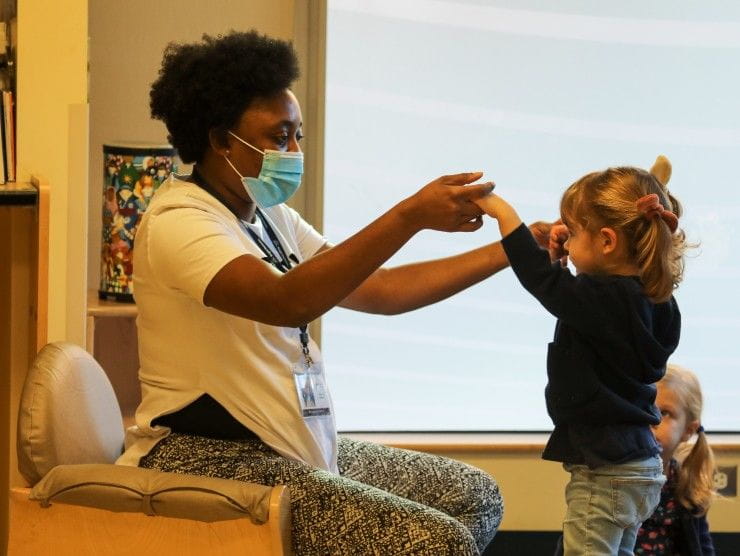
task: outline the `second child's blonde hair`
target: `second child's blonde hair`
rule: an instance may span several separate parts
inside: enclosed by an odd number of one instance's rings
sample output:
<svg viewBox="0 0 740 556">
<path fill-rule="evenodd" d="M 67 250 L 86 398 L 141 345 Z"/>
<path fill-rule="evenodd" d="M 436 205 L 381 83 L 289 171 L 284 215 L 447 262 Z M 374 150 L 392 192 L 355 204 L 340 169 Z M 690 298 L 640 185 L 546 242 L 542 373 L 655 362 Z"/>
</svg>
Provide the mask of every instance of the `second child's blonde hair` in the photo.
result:
<svg viewBox="0 0 740 556">
<path fill-rule="evenodd" d="M 642 169 L 633 167 L 616 167 L 588 174 L 577 181 L 566 190 L 561 200 L 560 211 L 563 222 L 569 226 L 576 224 L 592 234 L 604 227 L 612 228 L 626 240 L 628 257 L 638 265 L 645 294 L 654 302 L 663 302 L 668 300 L 682 279 L 686 246 L 685 234 L 680 228 L 673 232 L 662 218 L 649 218 L 638 207 L 638 200 L 649 194 L 656 194 L 665 210 L 672 211 L 679 219 L 683 210 L 679 202 L 654 175 Z"/>
<path fill-rule="evenodd" d="M 683 461 L 679 469 L 675 495 L 679 502 L 698 516 L 705 515 L 709 508 L 716 494 L 713 483 L 713 476 L 715 468 L 715 463 L 713 451 L 708 443 L 703 429 L 699 429 L 696 440 Z M 703 405 L 703 397 L 699 381 L 695 374 L 689 370 L 674 364 L 668 364 L 665 376 L 658 382 L 659 386 L 668 388 L 676 395 L 686 415 L 687 423 L 695 421 L 701 424 L 701 417 Z"/>
</svg>

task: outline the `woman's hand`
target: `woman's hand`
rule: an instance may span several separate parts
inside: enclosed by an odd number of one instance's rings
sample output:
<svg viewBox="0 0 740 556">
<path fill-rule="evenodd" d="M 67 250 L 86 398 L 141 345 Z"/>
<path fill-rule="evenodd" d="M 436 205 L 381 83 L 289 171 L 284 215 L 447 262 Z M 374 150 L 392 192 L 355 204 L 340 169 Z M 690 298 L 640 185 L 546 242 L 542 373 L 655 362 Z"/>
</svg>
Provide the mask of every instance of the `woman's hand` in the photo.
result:
<svg viewBox="0 0 740 556">
<path fill-rule="evenodd" d="M 476 230 L 482 226 L 482 210 L 477 206 L 476 201 L 488 195 L 494 187 L 491 182 L 472 185 L 466 185 L 478 180 L 482 176 L 482 172 L 473 172 L 442 176 L 429 183 L 416 193 L 398 205 L 402 218 L 412 227 L 418 230 L 427 229 L 451 232 Z"/>
<path fill-rule="evenodd" d="M 551 228 L 557 223 L 542 221 L 538 221 L 528 225 L 529 229 L 539 246 L 544 249 L 549 249 Z"/>
</svg>

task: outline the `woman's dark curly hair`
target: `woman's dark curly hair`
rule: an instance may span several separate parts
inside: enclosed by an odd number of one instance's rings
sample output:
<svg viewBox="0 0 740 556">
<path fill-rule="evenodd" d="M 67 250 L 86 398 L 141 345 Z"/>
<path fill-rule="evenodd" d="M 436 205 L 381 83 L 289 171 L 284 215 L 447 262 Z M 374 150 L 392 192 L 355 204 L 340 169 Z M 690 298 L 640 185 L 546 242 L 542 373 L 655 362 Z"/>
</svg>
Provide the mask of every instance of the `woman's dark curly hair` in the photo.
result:
<svg viewBox="0 0 740 556">
<path fill-rule="evenodd" d="M 243 113 L 255 98 L 267 97 L 289 87 L 299 74 L 297 57 L 291 43 L 261 35 L 254 30 L 247 32 L 232 32 L 215 37 L 203 34 L 202 42 L 186 44 L 171 43 L 166 47 L 160 72 L 150 91 L 150 105 L 152 118 L 163 120 L 169 133 L 169 140 L 185 163 L 200 162 L 209 144 L 209 131 L 215 129 L 223 132 L 234 127 Z"/>
</svg>

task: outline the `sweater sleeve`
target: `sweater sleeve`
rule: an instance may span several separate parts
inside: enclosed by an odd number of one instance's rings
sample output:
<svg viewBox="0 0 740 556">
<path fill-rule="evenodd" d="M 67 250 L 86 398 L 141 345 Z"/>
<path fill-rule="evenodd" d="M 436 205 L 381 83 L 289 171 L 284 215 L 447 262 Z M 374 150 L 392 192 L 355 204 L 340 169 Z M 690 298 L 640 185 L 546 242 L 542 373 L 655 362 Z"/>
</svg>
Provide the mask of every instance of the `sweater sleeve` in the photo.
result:
<svg viewBox="0 0 740 556">
<path fill-rule="evenodd" d="M 502 240 L 503 245 L 511 266 L 520 282 L 549 312 L 562 321 L 588 335 L 600 335 L 609 333 L 609 325 L 615 310 L 621 310 L 624 304 L 624 298 L 612 282 L 583 274 L 575 276 L 558 262 L 552 263 L 547 251 L 539 247 L 526 225 L 522 224 Z"/>
<path fill-rule="evenodd" d="M 702 516 L 696 519 L 696 529 L 698 534 L 701 551 L 702 556 L 714 556 L 715 552 L 713 542 L 709 530 L 709 528 L 706 516 Z"/>
</svg>

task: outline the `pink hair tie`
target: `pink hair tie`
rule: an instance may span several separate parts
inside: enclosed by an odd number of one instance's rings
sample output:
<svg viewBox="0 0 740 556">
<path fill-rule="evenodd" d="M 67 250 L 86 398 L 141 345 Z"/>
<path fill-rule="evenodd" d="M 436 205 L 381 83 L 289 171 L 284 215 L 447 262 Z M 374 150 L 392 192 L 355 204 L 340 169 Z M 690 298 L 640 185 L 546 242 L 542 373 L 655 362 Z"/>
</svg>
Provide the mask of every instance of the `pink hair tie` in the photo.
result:
<svg viewBox="0 0 740 556">
<path fill-rule="evenodd" d="M 672 212 L 665 209 L 662 205 L 657 194 L 649 194 L 644 196 L 636 201 L 637 209 L 648 219 L 661 218 L 668 226 L 671 232 L 674 233 L 678 227 L 678 217 Z"/>
</svg>

